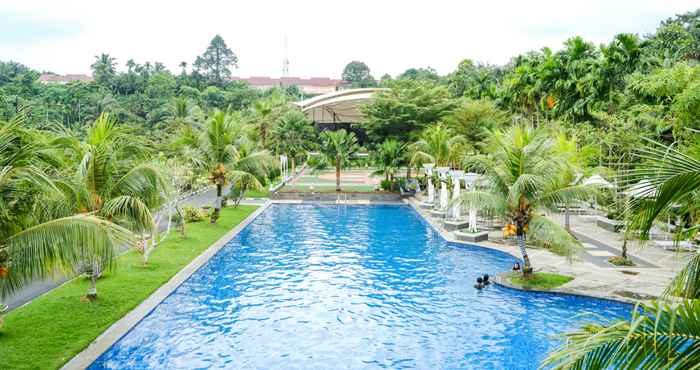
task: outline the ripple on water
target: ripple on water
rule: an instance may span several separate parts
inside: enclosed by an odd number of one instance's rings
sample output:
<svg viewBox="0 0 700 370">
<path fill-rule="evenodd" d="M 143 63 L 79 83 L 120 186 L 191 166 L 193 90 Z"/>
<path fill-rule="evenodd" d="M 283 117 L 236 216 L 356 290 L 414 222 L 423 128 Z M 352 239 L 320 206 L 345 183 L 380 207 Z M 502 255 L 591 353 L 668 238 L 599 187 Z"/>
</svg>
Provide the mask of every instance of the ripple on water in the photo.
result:
<svg viewBox="0 0 700 370">
<path fill-rule="evenodd" d="M 405 206 L 272 205 L 249 225 L 225 247 L 92 365 L 90 369 L 183 369 L 206 368 L 277 369 L 369 369 L 379 368 L 460 369 L 533 369 L 557 342 L 553 335 L 587 322 L 628 316 L 630 307 L 623 304 L 579 297 L 516 291 L 492 285 L 482 291 L 473 289 L 474 278 L 483 273 L 493 274 L 510 268 L 514 257 L 496 251 L 446 242 L 412 210 Z"/>
</svg>

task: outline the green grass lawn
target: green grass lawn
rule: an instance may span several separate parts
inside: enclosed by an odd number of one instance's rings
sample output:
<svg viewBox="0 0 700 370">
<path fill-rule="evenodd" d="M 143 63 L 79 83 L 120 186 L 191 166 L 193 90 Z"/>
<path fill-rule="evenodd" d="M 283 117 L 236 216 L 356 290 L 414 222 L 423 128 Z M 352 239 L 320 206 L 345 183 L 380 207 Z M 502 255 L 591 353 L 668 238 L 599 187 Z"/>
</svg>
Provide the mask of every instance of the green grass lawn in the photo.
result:
<svg viewBox="0 0 700 370">
<path fill-rule="evenodd" d="M 510 277 L 508 279 L 510 283 L 524 288 L 537 289 L 542 289 L 547 290 L 556 288 L 574 279 L 573 277 L 552 273 L 538 272 L 528 279 L 523 279 L 522 274 L 520 273 L 515 273 Z"/>
<path fill-rule="evenodd" d="M 270 195 L 269 189 L 265 188 L 264 190 L 249 190 L 245 192 L 245 198 L 268 198 Z"/>
<path fill-rule="evenodd" d="M 118 267 L 115 272 L 106 274 L 98 283 L 98 299 L 93 302 L 82 302 L 80 298 L 87 292 L 89 282 L 85 279 L 76 279 L 36 299 L 29 304 L 14 310 L 6 316 L 4 328 L 0 330 L 0 369 L 52 369 L 59 368 L 80 351 L 112 324 L 134 308 L 181 269 L 254 211 L 257 206 L 243 206 L 224 208 L 218 224 L 213 225 L 208 222 L 187 224 L 187 238 L 182 238 L 176 233 L 171 233 L 168 239 L 151 253 L 149 266 L 144 267 L 141 253 L 130 251 L 119 257 Z"/>
</svg>

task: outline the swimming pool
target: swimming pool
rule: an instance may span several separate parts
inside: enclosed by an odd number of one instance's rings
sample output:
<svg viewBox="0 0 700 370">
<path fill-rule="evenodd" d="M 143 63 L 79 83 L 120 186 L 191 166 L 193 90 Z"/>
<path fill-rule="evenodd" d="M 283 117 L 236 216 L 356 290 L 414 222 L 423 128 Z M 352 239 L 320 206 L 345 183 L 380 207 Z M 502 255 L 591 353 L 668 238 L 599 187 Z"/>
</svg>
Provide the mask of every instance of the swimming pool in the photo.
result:
<svg viewBox="0 0 700 370">
<path fill-rule="evenodd" d="M 274 205 L 262 213 L 217 254 L 97 360 L 89 369 L 184 369 L 207 368 L 261 369 L 342 369 L 407 368 L 430 369 L 534 369 L 558 340 L 552 336 L 586 321 L 600 321 L 616 317 L 629 317 L 630 306 L 609 301 L 563 295 L 523 292 L 491 285 L 480 292 L 473 288 L 474 278 L 483 273 L 493 274 L 509 269 L 515 259 L 510 255 L 489 249 L 447 242 L 408 206 Z"/>
</svg>

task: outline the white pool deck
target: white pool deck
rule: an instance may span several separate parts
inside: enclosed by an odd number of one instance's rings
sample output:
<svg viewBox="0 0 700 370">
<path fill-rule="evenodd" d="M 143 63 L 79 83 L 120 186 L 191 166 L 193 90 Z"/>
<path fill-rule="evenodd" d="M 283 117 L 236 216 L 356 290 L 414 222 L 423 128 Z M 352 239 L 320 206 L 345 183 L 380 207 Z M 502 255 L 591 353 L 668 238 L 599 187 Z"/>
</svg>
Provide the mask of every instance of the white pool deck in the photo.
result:
<svg viewBox="0 0 700 370">
<path fill-rule="evenodd" d="M 650 300 L 661 295 L 670 281 L 693 254 L 668 251 L 649 244 L 642 246 L 637 242 L 628 242 L 628 253 L 642 262 L 637 267 L 620 267 L 607 263 L 600 263 L 601 256 L 603 261 L 613 255 L 619 255 L 622 243 L 622 236 L 602 229 L 580 217 L 571 215 L 571 231 L 590 239 L 590 243 L 584 243 L 584 249 L 573 261 L 544 249 L 536 248 L 528 248 L 528 253 L 535 271 L 551 272 L 575 277 L 575 279 L 553 291 L 610 299 L 632 303 Z M 428 211 L 419 207 L 420 199 L 414 198 L 407 201 L 417 211 L 448 240 L 459 243 L 472 244 L 456 240 L 453 234 L 442 227 L 442 219 L 431 217 Z M 490 241 L 475 244 L 508 253 L 519 259 L 520 255 L 519 249 L 514 245 L 499 243 Z M 502 232 L 499 230 L 490 232 L 491 240 L 499 238 Z M 563 225 L 563 215 L 549 215 L 554 220 Z M 598 246 L 608 246 L 603 248 Z"/>
</svg>

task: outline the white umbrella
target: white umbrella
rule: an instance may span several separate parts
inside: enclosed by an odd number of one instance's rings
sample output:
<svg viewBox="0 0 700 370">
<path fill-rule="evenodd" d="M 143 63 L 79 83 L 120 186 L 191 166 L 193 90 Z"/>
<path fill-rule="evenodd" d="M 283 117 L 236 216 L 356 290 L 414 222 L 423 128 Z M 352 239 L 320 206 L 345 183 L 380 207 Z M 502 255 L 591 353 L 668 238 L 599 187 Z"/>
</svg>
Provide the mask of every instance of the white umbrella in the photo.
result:
<svg viewBox="0 0 700 370">
<path fill-rule="evenodd" d="M 428 203 L 433 203 L 435 199 L 435 191 L 433 183 L 432 178 L 429 178 L 428 181 Z"/>
<path fill-rule="evenodd" d="M 609 182 L 599 175 L 596 174 L 586 179 L 582 182 L 582 185 L 587 186 L 593 186 L 610 189 L 614 189 L 615 185 Z"/>
<path fill-rule="evenodd" d="M 454 186 L 452 196 L 452 200 L 455 201 L 460 197 L 460 183 L 459 178 L 455 178 L 454 181 Z M 453 208 L 453 216 L 455 219 L 459 219 L 461 215 L 461 206 L 462 205 L 457 202 L 455 202 L 455 204 Z"/>
<path fill-rule="evenodd" d="M 445 182 L 441 182 L 440 197 L 440 209 L 445 210 L 447 207 L 448 199 L 447 186 Z"/>
</svg>

